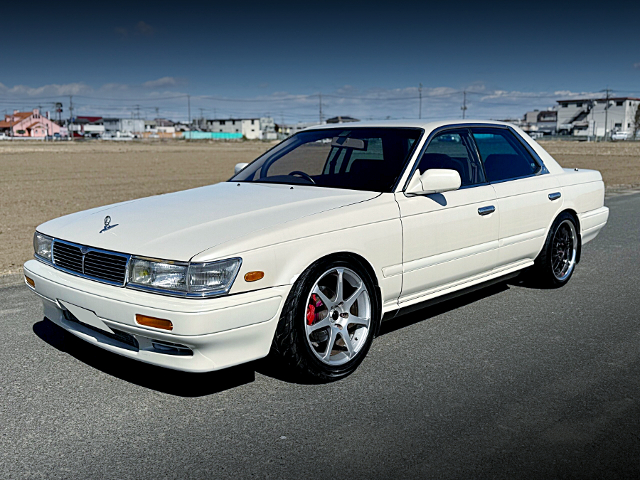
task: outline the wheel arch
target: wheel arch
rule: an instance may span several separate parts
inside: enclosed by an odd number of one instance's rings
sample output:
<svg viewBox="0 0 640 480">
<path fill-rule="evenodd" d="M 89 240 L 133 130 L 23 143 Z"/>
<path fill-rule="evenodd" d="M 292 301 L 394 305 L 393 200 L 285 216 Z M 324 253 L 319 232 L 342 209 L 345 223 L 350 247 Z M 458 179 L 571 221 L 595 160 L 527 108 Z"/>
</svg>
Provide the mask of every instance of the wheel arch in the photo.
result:
<svg viewBox="0 0 640 480">
<path fill-rule="evenodd" d="M 554 220 L 559 217 L 562 213 L 566 213 L 570 214 L 573 218 L 576 224 L 576 231 L 578 238 L 578 245 L 576 257 L 576 264 L 580 262 L 581 257 L 582 243 L 581 233 L 580 220 L 578 214 L 574 209 L 570 208 L 565 208 L 557 214 Z"/>
<path fill-rule="evenodd" d="M 338 252 L 335 252 L 322 256 L 306 267 L 308 268 L 317 263 L 323 261 L 330 261 L 336 259 L 340 259 L 355 262 L 365 270 L 370 276 L 373 282 L 376 305 L 381 318 L 382 318 L 382 309 L 383 305 L 382 298 L 382 294 L 379 281 L 375 270 L 370 262 L 366 258 L 359 254 L 349 251 L 342 251 Z M 378 322 L 377 329 L 374 333 L 374 336 L 377 336 L 381 322 Z"/>
<path fill-rule="evenodd" d="M 564 208 L 558 211 L 549 224 L 546 235 L 548 236 L 551 229 L 553 225 L 556 221 L 563 213 L 567 213 L 572 217 L 575 222 L 576 226 L 576 232 L 578 236 L 578 248 L 576 258 L 576 264 L 579 263 L 581 256 L 582 243 L 580 231 L 580 221 L 577 212 L 573 208 L 567 207 L 569 208 Z M 541 248 L 544 248 L 544 244 L 543 244 Z M 540 252 L 537 254 L 540 255 Z"/>
</svg>

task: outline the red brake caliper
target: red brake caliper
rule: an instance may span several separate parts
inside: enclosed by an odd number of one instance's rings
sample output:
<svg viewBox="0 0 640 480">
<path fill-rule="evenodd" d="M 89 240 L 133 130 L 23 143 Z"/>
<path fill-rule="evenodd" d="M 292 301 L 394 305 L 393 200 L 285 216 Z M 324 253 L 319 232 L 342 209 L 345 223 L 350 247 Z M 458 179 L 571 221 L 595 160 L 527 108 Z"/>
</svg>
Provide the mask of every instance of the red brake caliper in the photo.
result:
<svg viewBox="0 0 640 480">
<path fill-rule="evenodd" d="M 316 295 L 317 294 L 312 294 L 310 303 L 309 303 L 306 314 L 307 323 L 310 327 L 316 320 L 316 308 L 322 306 L 322 302 L 320 300 Z"/>
</svg>

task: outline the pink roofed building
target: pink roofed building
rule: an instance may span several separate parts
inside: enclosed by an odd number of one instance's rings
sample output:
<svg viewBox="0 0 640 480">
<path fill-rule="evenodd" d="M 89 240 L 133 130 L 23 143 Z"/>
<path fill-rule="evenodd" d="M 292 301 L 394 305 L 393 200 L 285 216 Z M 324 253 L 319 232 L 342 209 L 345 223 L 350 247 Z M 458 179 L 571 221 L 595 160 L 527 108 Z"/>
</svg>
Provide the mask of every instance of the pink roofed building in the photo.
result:
<svg viewBox="0 0 640 480">
<path fill-rule="evenodd" d="M 0 121 L 0 132 L 8 136 L 19 137 L 44 138 L 47 136 L 52 136 L 56 133 L 60 135 L 61 127 L 50 120 L 47 115 L 42 115 L 37 108 L 29 112 L 24 112 L 14 111 L 13 114 L 5 115 L 4 121 Z"/>
</svg>

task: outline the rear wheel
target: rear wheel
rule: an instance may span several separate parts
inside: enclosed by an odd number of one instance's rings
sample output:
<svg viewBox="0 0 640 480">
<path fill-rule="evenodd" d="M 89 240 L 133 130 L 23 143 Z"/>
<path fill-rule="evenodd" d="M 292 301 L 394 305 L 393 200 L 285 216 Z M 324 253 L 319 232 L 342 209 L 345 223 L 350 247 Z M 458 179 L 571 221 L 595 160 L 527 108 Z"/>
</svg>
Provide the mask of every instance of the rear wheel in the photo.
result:
<svg viewBox="0 0 640 480">
<path fill-rule="evenodd" d="M 374 292 L 374 284 L 370 274 L 357 262 L 350 259 L 337 258 L 332 260 L 322 260 L 308 268 L 297 280 L 287 300 L 277 328 L 273 349 L 284 361 L 301 375 L 323 381 L 339 379 L 351 374 L 363 360 L 371 344 L 380 316 Z"/>
<path fill-rule="evenodd" d="M 536 278 L 541 285 L 550 288 L 559 288 L 568 282 L 574 272 L 577 261 L 577 256 L 580 245 L 580 240 L 575 219 L 571 214 L 564 212 L 555 219 L 542 251 L 536 260 L 534 270 Z"/>
</svg>

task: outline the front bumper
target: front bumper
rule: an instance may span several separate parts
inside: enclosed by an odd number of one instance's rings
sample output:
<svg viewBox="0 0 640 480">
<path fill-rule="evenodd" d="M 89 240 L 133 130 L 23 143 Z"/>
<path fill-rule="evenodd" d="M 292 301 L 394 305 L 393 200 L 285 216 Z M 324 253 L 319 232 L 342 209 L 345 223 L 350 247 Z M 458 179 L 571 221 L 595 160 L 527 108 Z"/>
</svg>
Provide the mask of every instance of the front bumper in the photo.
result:
<svg viewBox="0 0 640 480">
<path fill-rule="evenodd" d="M 24 264 L 24 273 L 35 282 L 35 287 L 28 286 L 43 299 L 45 317 L 59 326 L 88 342 L 112 352 L 148 363 L 178 370 L 196 372 L 217 370 L 264 357 L 268 354 L 283 304 L 291 285 L 267 288 L 246 293 L 209 299 L 191 299 L 168 297 L 103 284 L 68 274 L 33 259 Z M 171 332 L 137 324 L 135 318 L 137 314 L 169 320 L 174 324 Z"/>
</svg>

